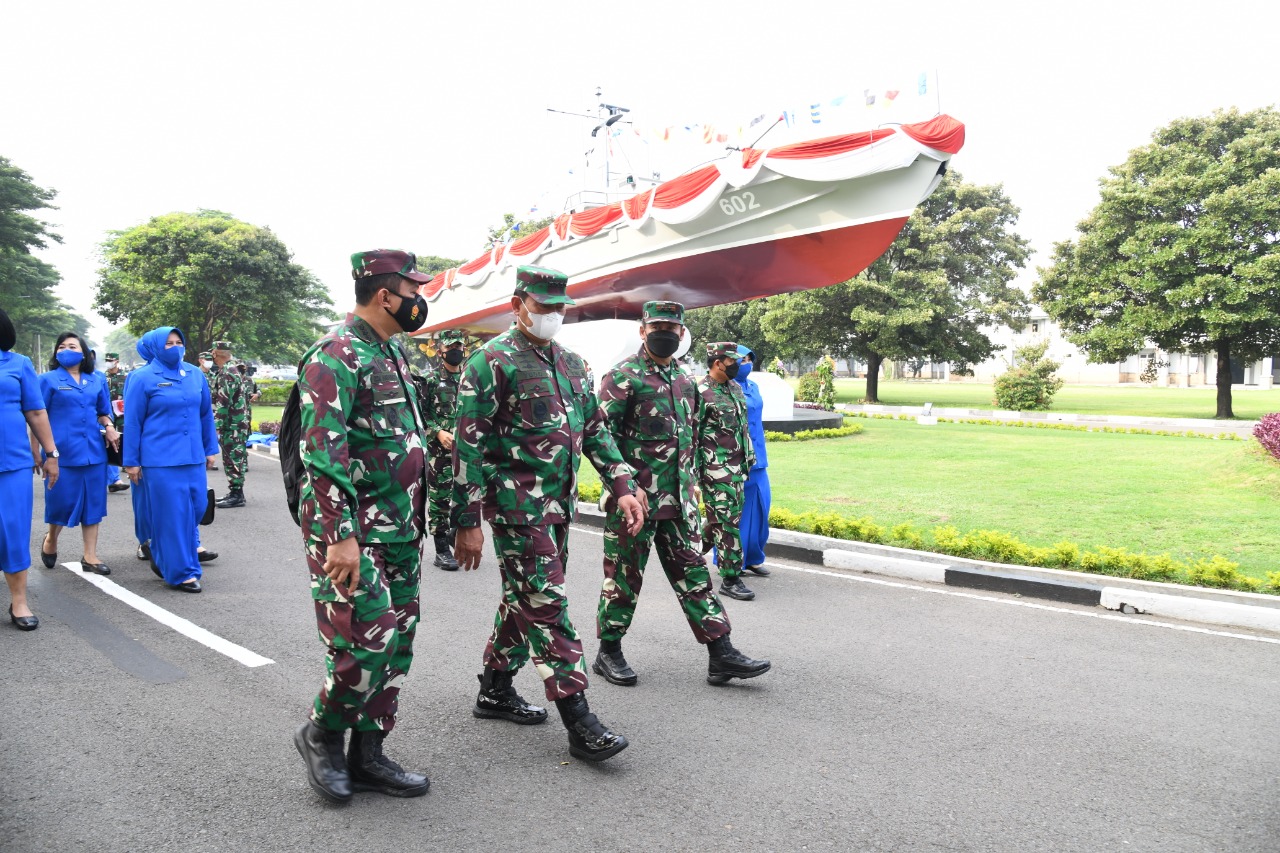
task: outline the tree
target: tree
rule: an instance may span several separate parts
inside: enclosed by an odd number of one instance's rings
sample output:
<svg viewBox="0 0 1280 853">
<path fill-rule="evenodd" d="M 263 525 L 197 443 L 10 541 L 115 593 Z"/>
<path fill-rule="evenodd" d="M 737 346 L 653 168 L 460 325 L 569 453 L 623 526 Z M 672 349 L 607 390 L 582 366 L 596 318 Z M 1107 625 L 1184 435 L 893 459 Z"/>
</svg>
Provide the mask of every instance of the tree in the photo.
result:
<svg viewBox="0 0 1280 853">
<path fill-rule="evenodd" d="M 37 352 L 36 341 L 47 351 L 60 333 L 73 330 L 87 339 L 89 321 L 55 296 L 52 289 L 60 282 L 60 276 L 53 266 L 33 256 L 31 251 L 46 248 L 50 242 L 61 242 L 61 237 L 51 230 L 52 226 L 28 213 L 45 209 L 57 209 L 51 204 L 57 192 L 36 186 L 27 173 L 0 156 L 0 303 L 9 315 L 18 333 L 17 351 L 29 356 L 40 366 L 47 352 Z"/>
<path fill-rule="evenodd" d="M 998 408 L 1013 411 L 1047 411 L 1051 406 L 1053 397 L 1063 384 L 1063 380 L 1053 375 L 1061 363 L 1045 357 L 1050 343 L 1046 340 L 1016 348 L 1014 352 L 1014 361 L 1009 368 L 995 380 L 994 387 L 995 402 Z"/>
<path fill-rule="evenodd" d="M 1101 180 L 1101 201 L 1078 227 L 1079 239 L 1056 244 L 1051 267 L 1042 270 L 1032 295 L 1092 361 L 1118 361 L 1142 350 L 1148 340 L 1167 351 L 1214 352 L 1217 356 L 1217 418 L 1232 418 L 1231 359 L 1255 360 L 1277 352 L 1280 341 L 1280 113 L 1270 108 L 1251 112 L 1219 111 L 1208 117 L 1180 119 L 1155 132 L 1152 143 L 1132 151 L 1126 161 Z"/>
<path fill-rule="evenodd" d="M 273 363 L 294 362 L 322 331 L 324 322 L 333 320 L 328 293 L 311 272 L 293 262 L 286 245 L 267 228 L 243 222 L 224 212 L 201 210 L 195 213 L 176 212 L 155 217 L 146 223 L 124 231 L 114 232 L 101 247 L 104 262 L 96 289 L 96 306 L 109 321 L 127 320 L 129 332 L 138 336 L 160 325 L 177 325 L 188 337 L 187 346 L 193 353 L 210 349 L 215 340 L 231 340 L 238 354 Z"/>
<path fill-rule="evenodd" d="M 879 369 L 886 359 L 946 361 L 956 364 L 955 372 L 968 372 L 970 365 L 987 359 L 998 349 L 985 330 L 997 324 L 1020 325 L 1026 317 L 1027 296 L 1011 282 L 1030 254 L 1027 241 L 1012 230 L 1020 213 L 998 185 L 982 186 L 965 183 L 958 173 L 948 173 L 933 194 L 916 209 L 891 247 L 861 275 L 836 286 L 773 297 L 761 320 L 766 338 L 787 358 L 823 351 L 836 358 L 855 358 L 867 362 L 866 402 L 878 402 Z"/>
<path fill-rule="evenodd" d="M 505 213 L 501 224 L 489 229 L 485 245 L 489 249 L 498 244 L 511 240 L 515 240 L 534 233 L 553 222 L 556 217 L 552 216 L 524 221 L 518 221 L 513 213 Z"/>
<path fill-rule="evenodd" d="M 708 343 L 723 341 L 736 341 L 756 352 L 758 369 L 765 370 L 768 358 L 775 353 L 766 337 L 760 322 L 769 306 L 770 298 L 747 301 L 690 310 L 685 315 L 686 327 L 692 339 L 691 351 L 696 362 L 705 362 L 705 348 L 700 352 L 693 347 L 701 347 Z"/>
<path fill-rule="evenodd" d="M 108 333 L 103 343 L 102 352 L 115 352 L 119 354 L 121 364 L 127 366 L 135 366 L 140 360 L 136 348 L 138 337 L 130 333 L 127 326 L 120 326 Z"/>
</svg>

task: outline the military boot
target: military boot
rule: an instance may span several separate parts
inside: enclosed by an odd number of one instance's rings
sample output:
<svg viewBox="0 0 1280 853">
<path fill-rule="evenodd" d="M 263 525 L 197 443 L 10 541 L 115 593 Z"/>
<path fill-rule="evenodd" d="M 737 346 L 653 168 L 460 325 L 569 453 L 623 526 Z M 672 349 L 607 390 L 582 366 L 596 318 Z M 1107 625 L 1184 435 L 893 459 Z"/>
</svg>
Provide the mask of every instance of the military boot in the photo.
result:
<svg viewBox="0 0 1280 853">
<path fill-rule="evenodd" d="M 594 762 L 604 761 L 628 747 L 628 740 L 623 736 L 612 732 L 590 711 L 583 691 L 555 701 L 568 734 L 571 755 L 582 760 Z"/>
<path fill-rule="evenodd" d="M 530 725 L 544 723 L 547 717 L 547 712 L 544 708 L 527 703 L 517 692 L 513 686 L 514 672 L 498 670 L 486 667 L 485 671 L 476 677 L 480 680 L 480 688 L 472 714 L 478 718 L 492 718 L 503 719 L 523 725 Z"/>
<path fill-rule="evenodd" d="M 707 681 L 711 684 L 718 685 L 723 684 L 734 678 L 746 679 L 762 675 L 771 669 L 771 661 L 752 659 L 743 654 L 732 645 L 728 633 L 712 641 L 708 646 L 710 657 Z"/>
<path fill-rule="evenodd" d="M 366 732 L 353 730 L 348 755 L 348 764 L 353 790 L 358 791 L 372 791 L 392 796 L 408 798 L 424 795 L 429 789 L 429 779 L 423 774 L 405 770 L 399 765 L 385 756 L 382 751 L 382 744 L 386 735 L 382 732 Z"/>
<path fill-rule="evenodd" d="M 622 686 L 631 686 L 637 683 L 638 677 L 623 656 L 620 640 L 609 641 L 602 639 L 597 657 L 592 666 L 593 671 L 611 683 Z"/>
<path fill-rule="evenodd" d="M 241 489 L 233 489 L 226 495 L 215 502 L 216 507 L 223 509 L 230 508 L 238 508 L 246 506 L 246 501 Z"/>
<path fill-rule="evenodd" d="M 319 794 L 332 802 L 341 803 L 349 802 L 353 795 L 351 778 L 343 751 L 344 732 L 321 729 L 309 720 L 295 732 L 294 740 L 296 748 L 306 763 L 309 784 Z"/>
<path fill-rule="evenodd" d="M 442 532 L 433 534 L 435 553 L 434 565 L 446 571 L 457 571 L 460 567 L 452 553 L 452 535 Z"/>
</svg>

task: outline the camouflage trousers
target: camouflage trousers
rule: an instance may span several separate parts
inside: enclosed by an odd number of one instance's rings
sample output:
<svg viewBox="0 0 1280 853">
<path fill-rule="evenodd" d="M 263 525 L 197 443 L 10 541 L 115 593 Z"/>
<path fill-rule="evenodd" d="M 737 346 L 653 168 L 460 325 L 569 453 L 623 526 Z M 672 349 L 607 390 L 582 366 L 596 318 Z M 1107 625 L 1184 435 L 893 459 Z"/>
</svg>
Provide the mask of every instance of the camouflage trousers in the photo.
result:
<svg viewBox="0 0 1280 853">
<path fill-rule="evenodd" d="M 429 532 L 434 535 L 448 532 L 451 527 L 451 500 L 454 481 L 451 454 L 437 456 L 433 454 L 430 458 L 429 481 Z"/>
<path fill-rule="evenodd" d="M 541 526 L 492 525 L 494 547 L 500 564 L 502 596 L 495 618 L 494 628 L 484 653 L 484 666 L 514 673 L 532 657 L 537 672 L 543 680 L 546 697 L 551 701 L 584 691 L 588 685 L 581 642 L 570 620 L 564 587 L 567 558 L 568 523 Z"/>
<path fill-rule="evenodd" d="M 597 622 L 598 637 L 603 640 L 622 640 L 633 619 L 651 546 L 656 543 L 659 560 L 697 641 L 705 645 L 730 631 L 729 620 L 714 591 L 704 557 L 696 548 L 697 538 L 684 518 L 647 519 L 643 528 L 633 537 L 627 535 L 625 515 L 615 509 L 607 517 L 604 530 L 604 578 L 598 607 Z"/>
<path fill-rule="evenodd" d="M 370 543 L 361 545 L 360 583 L 351 597 L 333 585 L 322 570 L 326 548 L 319 540 L 306 538 L 305 545 L 320 638 L 327 646 L 325 683 L 314 702 L 311 718 L 322 729 L 337 731 L 349 729 L 390 732 L 395 724 L 400 688 L 412 662 L 412 645 L 419 618 L 419 592 L 421 539 L 403 543 Z"/>
<path fill-rule="evenodd" d="M 222 449 L 222 459 L 230 490 L 242 490 L 248 463 L 248 451 L 245 443 L 249 434 L 243 425 L 234 425 L 224 431 L 219 429 L 219 438 Z"/>
<path fill-rule="evenodd" d="M 704 530 L 704 547 L 713 547 L 716 551 L 716 561 L 720 576 L 724 579 L 735 579 L 743 573 L 743 553 L 739 527 L 744 501 L 744 485 L 740 483 L 717 483 L 704 490 L 703 497 L 707 520 Z"/>
</svg>

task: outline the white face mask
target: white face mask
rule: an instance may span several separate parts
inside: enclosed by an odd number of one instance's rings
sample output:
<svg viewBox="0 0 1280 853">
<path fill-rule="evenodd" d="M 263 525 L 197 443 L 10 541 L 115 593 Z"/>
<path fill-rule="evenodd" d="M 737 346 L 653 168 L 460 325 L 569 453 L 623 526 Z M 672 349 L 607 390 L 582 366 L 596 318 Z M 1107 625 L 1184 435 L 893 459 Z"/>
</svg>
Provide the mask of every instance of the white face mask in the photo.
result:
<svg viewBox="0 0 1280 853">
<path fill-rule="evenodd" d="M 527 330 L 535 337 L 544 340 L 551 340 L 559 330 L 563 322 L 564 316 L 563 312 L 554 312 L 547 314 L 536 314 L 530 311 L 526 307 L 525 312 L 528 316 Z"/>
</svg>

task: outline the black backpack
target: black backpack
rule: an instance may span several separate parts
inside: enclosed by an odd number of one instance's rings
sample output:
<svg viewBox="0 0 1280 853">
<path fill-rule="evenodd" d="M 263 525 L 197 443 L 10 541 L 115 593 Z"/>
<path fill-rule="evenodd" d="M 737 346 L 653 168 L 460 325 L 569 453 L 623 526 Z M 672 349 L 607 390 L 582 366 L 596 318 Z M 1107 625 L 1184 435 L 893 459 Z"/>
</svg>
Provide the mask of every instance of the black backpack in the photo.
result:
<svg viewBox="0 0 1280 853">
<path fill-rule="evenodd" d="M 300 526 L 299 509 L 301 487 L 305 473 L 300 450 L 302 440 L 300 410 L 300 396 L 297 382 L 291 388 L 281 419 L 277 440 L 277 445 L 288 507 L 295 523 Z"/>
</svg>

